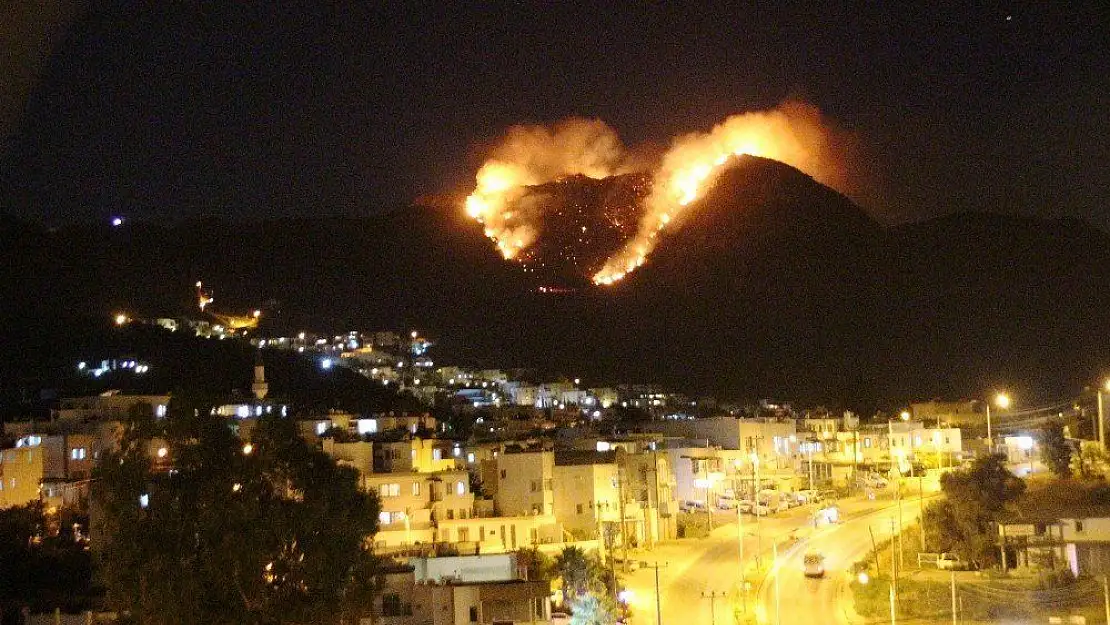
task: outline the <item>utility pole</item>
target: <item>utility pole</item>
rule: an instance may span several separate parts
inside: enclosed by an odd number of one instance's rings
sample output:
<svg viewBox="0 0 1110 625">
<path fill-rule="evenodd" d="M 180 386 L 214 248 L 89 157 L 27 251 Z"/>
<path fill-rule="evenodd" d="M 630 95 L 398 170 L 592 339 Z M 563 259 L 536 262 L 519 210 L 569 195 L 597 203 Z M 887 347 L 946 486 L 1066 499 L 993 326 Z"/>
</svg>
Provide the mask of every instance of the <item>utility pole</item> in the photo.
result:
<svg viewBox="0 0 1110 625">
<path fill-rule="evenodd" d="M 1107 450 L 1105 432 L 1104 403 L 1103 388 L 1096 390 L 1097 400 L 1098 434 L 1100 448 L 1105 452 Z M 1110 380 L 1108 380 L 1106 386 L 1107 390 L 1110 390 Z"/>
<path fill-rule="evenodd" d="M 899 562 L 899 568 L 905 569 L 904 558 L 903 531 L 903 523 L 902 486 L 901 476 L 899 476 L 896 493 L 898 498 L 898 539 L 897 543 Z"/>
<path fill-rule="evenodd" d="M 896 561 L 891 553 L 891 576 L 892 574 L 890 589 L 890 609 L 891 625 L 896 625 L 896 592 L 897 576 Z M 895 520 L 892 516 L 891 521 L 891 532 L 893 537 Z M 894 545 L 892 540 L 892 549 Z"/>
<path fill-rule="evenodd" d="M 776 539 L 773 545 L 773 562 L 772 566 L 775 567 L 775 583 L 774 587 L 775 599 L 775 625 L 781 625 L 781 610 L 780 591 L 778 563 L 777 546 L 778 540 Z"/>
<path fill-rule="evenodd" d="M 1106 575 L 1103 575 L 1104 610 L 1106 615 L 1107 623 L 1110 623 L 1110 584 Z"/>
<path fill-rule="evenodd" d="M 715 599 L 726 597 L 726 593 L 719 591 L 713 591 L 709 593 L 702 592 L 702 597 L 710 600 L 711 604 L 711 613 L 712 625 L 716 625 L 715 612 Z"/>
<path fill-rule="evenodd" d="M 739 505 L 737 505 L 738 534 L 739 556 L 739 575 L 741 587 L 742 607 L 742 613 L 746 613 L 746 574 L 745 559 L 744 542 L 743 515 Z"/>
<path fill-rule="evenodd" d="M 661 608 L 660 580 L 659 573 L 659 569 L 668 567 L 670 565 L 666 562 L 662 563 L 657 562 L 653 563 L 649 563 L 643 562 L 644 566 L 654 569 L 656 608 L 656 625 L 662 625 Z"/>
<path fill-rule="evenodd" d="M 924 521 L 923 487 L 923 476 L 918 475 L 919 489 L 919 528 L 921 552 L 926 552 Z"/>
<path fill-rule="evenodd" d="M 621 473 L 621 466 L 618 461 L 617 468 L 617 478 L 619 505 L 618 510 L 620 517 L 620 531 L 623 563 L 622 566 L 624 573 L 629 573 L 628 548 L 629 542 L 626 529 L 627 529 L 625 513 L 626 513 L 624 494 L 624 482 Z"/>
<path fill-rule="evenodd" d="M 955 580 L 955 576 L 954 571 L 950 572 L 951 603 L 952 625 L 957 625 L 957 600 Z M 1107 606 L 1108 615 L 1110 615 L 1110 602 Z"/>
<path fill-rule="evenodd" d="M 990 398 L 986 402 L 986 413 L 987 435 L 988 454 L 993 453 L 992 431 Z"/>
</svg>

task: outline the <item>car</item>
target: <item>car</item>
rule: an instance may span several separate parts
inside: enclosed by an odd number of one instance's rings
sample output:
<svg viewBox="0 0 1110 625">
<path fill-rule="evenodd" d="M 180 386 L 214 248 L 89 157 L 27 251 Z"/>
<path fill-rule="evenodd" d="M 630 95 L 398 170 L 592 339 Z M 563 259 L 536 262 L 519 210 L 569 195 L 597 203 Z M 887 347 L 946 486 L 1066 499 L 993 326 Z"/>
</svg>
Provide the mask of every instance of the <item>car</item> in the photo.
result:
<svg viewBox="0 0 1110 625">
<path fill-rule="evenodd" d="M 787 511 L 792 508 L 789 499 L 783 498 L 775 509 L 776 512 L 782 512 Z"/>
<path fill-rule="evenodd" d="M 941 553 L 936 560 L 936 565 L 939 570 L 947 570 L 951 571 L 960 570 L 968 570 L 972 567 L 967 562 L 960 559 L 958 555 L 953 553 Z"/>
<path fill-rule="evenodd" d="M 706 512 L 707 510 L 705 502 L 696 500 L 685 500 L 680 505 L 680 511 L 685 512 Z"/>
<path fill-rule="evenodd" d="M 796 497 L 798 501 L 804 504 L 813 503 L 820 501 L 821 497 L 817 490 L 801 490 L 796 493 Z"/>
<path fill-rule="evenodd" d="M 718 499 L 717 505 L 718 509 L 723 510 L 733 510 L 737 509 L 738 505 L 737 500 L 731 497 L 723 496 Z"/>
<path fill-rule="evenodd" d="M 825 559 L 824 555 L 819 552 L 815 552 L 811 551 L 806 553 L 803 557 L 803 569 L 805 577 L 812 578 L 821 578 L 825 576 L 825 570 L 824 563 Z"/>
<path fill-rule="evenodd" d="M 753 503 L 750 510 L 750 513 L 760 517 L 768 516 L 771 512 L 771 508 L 765 504 L 761 503 Z"/>
<path fill-rule="evenodd" d="M 567 613 L 563 612 L 552 612 L 551 615 L 550 621 L 552 625 L 569 625 L 570 621 L 570 617 Z"/>
<path fill-rule="evenodd" d="M 742 512 L 747 513 L 751 513 L 754 503 L 754 502 L 748 499 L 738 500 L 738 509 Z"/>
</svg>

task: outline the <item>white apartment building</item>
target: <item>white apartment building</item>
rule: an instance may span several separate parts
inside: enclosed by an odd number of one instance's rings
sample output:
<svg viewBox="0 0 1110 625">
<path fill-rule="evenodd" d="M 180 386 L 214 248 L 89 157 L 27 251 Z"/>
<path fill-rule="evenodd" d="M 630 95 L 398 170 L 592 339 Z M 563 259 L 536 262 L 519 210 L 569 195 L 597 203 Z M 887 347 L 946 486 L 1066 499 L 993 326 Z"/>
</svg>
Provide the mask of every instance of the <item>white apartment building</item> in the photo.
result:
<svg viewBox="0 0 1110 625">
<path fill-rule="evenodd" d="M 539 514 L 554 514 L 554 472 L 555 466 L 554 453 L 550 451 L 537 451 L 533 452 L 502 452 L 497 455 L 497 478 L 495 504 L 500 515 L 511 516 Z"/>
</svg>

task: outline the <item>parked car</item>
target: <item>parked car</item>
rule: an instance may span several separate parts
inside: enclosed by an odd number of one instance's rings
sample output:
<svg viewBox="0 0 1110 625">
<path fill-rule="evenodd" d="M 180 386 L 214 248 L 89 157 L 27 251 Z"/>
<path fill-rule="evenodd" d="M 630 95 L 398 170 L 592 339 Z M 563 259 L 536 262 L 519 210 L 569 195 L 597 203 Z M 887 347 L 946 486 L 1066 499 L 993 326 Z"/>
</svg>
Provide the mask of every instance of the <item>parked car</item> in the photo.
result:
<svg viewBox="0 0 1110 625">
<path fill-rule="evenodd" d="M 705 502 L 696 500 L 685 500 L 680 505 L 680 511 L 685 512 L 706 512 L 707 510 Z"/>
<path fill-rule="evenodd" d="M 550 621 L 552 625 L 569 625 L 570 621 L 570 617 L 567 613 L 563 612 L 552 612 Z"/>
<path fill-rule="evenodd" d="M 797 501 L 804 504 L 820 502 L 821 496 L 817 490 L 800 490 L 795 495 Z"/>
<path fill-rule="evenodd" d="M 717 505 L 718 509 L 723 510 L 733 510 L 737 509 L 738 505 L 737 500 L 731 497 L 722 496 L 718 500 Z"/>
<path fill-rule="evenodd" d="M 811 578 L 819 578 L 824 577 L 825 573 L 824 560 L 824 555 L 818 552 L 807 552 L 803 558 L 803 567 L 805 576 Z"/>
<path fill-rule="evenodd" d="M 775 509 L 776 512 L 781 512 L 788 511 L 792 506 L 789 498 L 785 498 L 781 499 L 778 505 Z"/>
<path fill-rule="evenodd" d="M 760 517 L 767 516 L 771 513 L 771 508 L 765 504 L 761 503 L 753 503 L 750 512 L 755 515 Z"/>
<path fill-rule="evenodd" d="M 941 553 L 936 560 L 936 565 L 939 570 L 969 570 L 971 567 L 969 563 L 959 558 L 959 556 L 953 553 Z"/>
<path fill-rule="evenodd" d="M 738 500 L 738 509 L 742 512 L 747 513 L 751 513 L 754 503 L 754 502 L 748 499 Z"/>
</svg>

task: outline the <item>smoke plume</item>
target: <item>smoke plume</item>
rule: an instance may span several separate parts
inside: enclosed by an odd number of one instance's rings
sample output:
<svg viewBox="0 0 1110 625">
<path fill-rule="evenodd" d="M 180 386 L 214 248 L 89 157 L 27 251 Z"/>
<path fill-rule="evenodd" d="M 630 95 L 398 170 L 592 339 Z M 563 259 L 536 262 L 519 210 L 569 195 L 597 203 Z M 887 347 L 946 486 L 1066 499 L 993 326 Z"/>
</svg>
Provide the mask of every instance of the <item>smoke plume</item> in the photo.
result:
<svg viewBox="0 0 1110 625">
<path fill-rule="evenodd" d="M 599 178 L 635 170 L 650 171 L 652 182 L 638 227 L 617 253 L 610 257 L 593 277 L 595 284 L 612 284 L 643 264 L 666 228 L 674 228 L 689 206 L 705 195 L 734 156 L 751 155 L 777 160 L 805 172 L 820 183 L 847 192 L 846 149 L 851 137 L 827 123 L 816 106 L 790 101 L 773 109 L 730 116 L 707 132 L 697 132 L 678 137 L 656 163 L 644 164 L 631 157 L 614 131 L 600 120 L 569 119 L 550 127 L 539 126 L 517 126 L 510 129 L 477 173 L 477 186 L 466 202 L 467 214 L 485 224 L 485 231 L 508 260 L 535 242 L 543 227 L 543 205 L 536 202 L 517 203 L 524 193 L 524 188 L 576 174 Z"/>
</svg>

